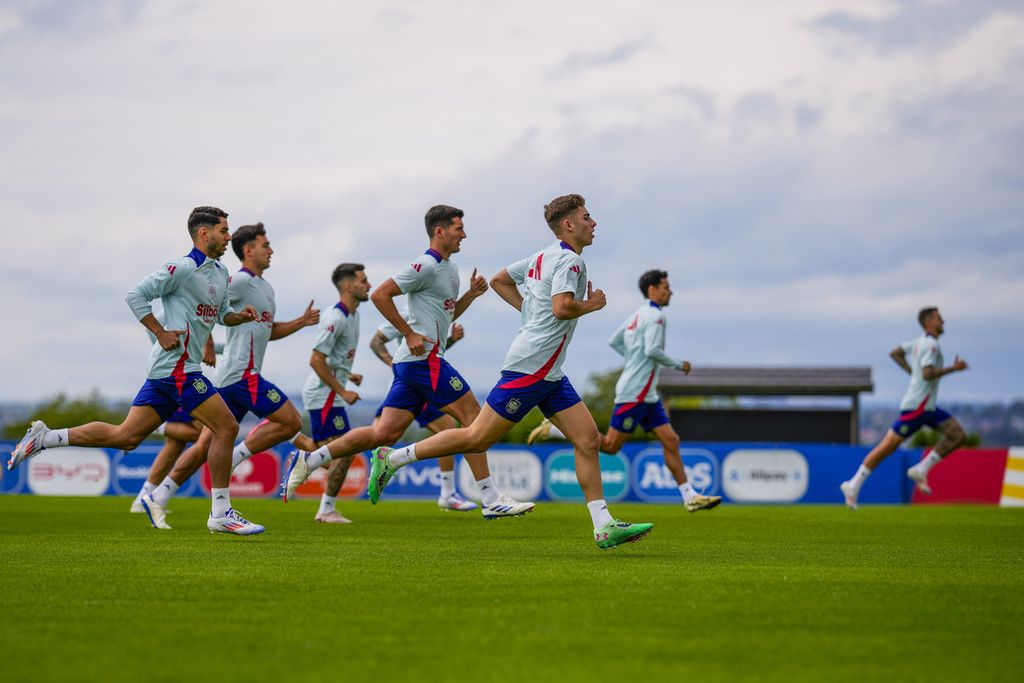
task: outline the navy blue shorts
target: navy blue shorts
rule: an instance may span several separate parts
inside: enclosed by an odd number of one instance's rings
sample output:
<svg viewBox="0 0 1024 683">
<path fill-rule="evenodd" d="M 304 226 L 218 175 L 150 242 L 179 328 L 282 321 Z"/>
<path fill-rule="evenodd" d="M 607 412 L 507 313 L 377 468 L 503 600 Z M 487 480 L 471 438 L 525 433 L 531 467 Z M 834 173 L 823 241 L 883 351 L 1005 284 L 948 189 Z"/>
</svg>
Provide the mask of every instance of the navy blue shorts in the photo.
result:
<svg viewBox="0 0 1024 683">
<path fill-rule="evenodd" d="M 190 424 L 194 421 L 192 417 L 186 413 L 179 407 L 165 422 L 170 423 L 175 423 Z"/>
<path fill-rule="evenodd" d="M 180 408 L 185 414 L 190 415 L 199 406 L 218 392 L 215 386 L 200 371 L 176 377 L 157 379 L 147 379 L 132 402 L 132 406 L 149 406 L 155 410 L 162 421 L 166 421 Z"/>
<path fill-rule="evenodd" d="M 278 387 L 257 374 L 246 377 L 232 384 L 219 388 L 219 391 L 236 420 L 240 422 L 247 412 L 251 412 L 261 418 L 266 418 L 281 408 L 289 399 Z"/>
<path fill-rule="evenodd" d="M 911 436 L 925 426 L 937 429 L 939 425 L 953 417 L 947 412 L 936 406 L 934 411 L 924 411 L 918 410 L 901 412 L 901 417 L 894 422 L 891 428 L 896 434 L 905 439 Z"/>
<path fill-rule="evenodd" d="M 514 422 L 519 422 L 534 406 L 538 407 L 547 418 L 573 406 L 582 400 L 566 376 L 554 381 L 538 380 L 530 381 L 531 376 L 516 372 L 503 371 L 497 385 L 492 389 L 487 398 L 487 403 L 500 416 Z"/>
<path fill-rule="evenodd" d="M 326 404 L 322 409 L 309 411 L 312 435 L 313 440 L 318 443 L 336 438 L 343 435 L 349 431 L 351 427 L 344 407 L 337 407 Z"/>
<path fill-rule="evenodd" d="M 423 428 L 427 428 L 431 423 L 440 418 L 446 415 L 432 403 L 428 403 L 423 405 L 420 411 L 414 415 L 416 422 Z M 381 416 L 384 406 L 380 405 L 375 413 L 375 419 Z"/>
<path fill-rule="evenodd" d="M 417 415 L 421 413 L 425 404 L 432 404 L 439 408 L 449 405 L 470 391 L 468 383 L 443 357 L 425 360 L 397 363 L 393 365 L 394 381 L 381 407 L 390 407 L 405 410 Z"/>
<path fill-rule="evenodd" d="M 610 422 L 610 426 L 620 432 L 627 433 L 633 433 L 638 425 L 646 432 L 650 432 L 662 425 L 670 422 L 661 401 L 650 403 L 635 403 L 615 404 L 612 417 Z"/>
</svg>

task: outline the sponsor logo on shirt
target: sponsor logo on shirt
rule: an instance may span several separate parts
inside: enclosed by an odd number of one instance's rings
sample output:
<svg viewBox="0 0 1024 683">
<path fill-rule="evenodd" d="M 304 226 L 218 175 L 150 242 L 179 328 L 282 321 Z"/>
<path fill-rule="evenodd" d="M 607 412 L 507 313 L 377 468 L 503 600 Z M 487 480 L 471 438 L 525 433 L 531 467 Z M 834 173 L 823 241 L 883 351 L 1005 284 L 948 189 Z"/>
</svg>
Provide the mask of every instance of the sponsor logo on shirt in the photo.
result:
<svg viewBox="0 0 1024 683">
<path fill-rule="evenodd" d="M 172 264 L 166 264 L 165 267 L 168 270 L 169 274 L 173 275 L 176 270 L 176 265 Z"/>
<path fill-rule="evenodd" d="M 423 265 L 418 263 L 414 263 L 410 265 L 416 272 L 420 272 Z"/>
<path fill-rule="evenodd" d="M 208 304 L 198 304 L 194 313 L 208 322 L 218 316 L 219 307 Z"/>
</svg>

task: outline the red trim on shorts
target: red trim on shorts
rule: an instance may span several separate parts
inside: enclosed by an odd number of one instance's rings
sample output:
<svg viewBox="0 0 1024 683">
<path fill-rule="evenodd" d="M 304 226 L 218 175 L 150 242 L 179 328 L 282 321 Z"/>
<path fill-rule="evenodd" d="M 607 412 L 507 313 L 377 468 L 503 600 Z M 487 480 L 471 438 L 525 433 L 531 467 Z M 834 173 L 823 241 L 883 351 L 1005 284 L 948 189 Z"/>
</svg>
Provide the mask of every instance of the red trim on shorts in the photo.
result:
<svg viewBox="0 0 1024 683">
<path fill-rule="evenodd" d="M 256 407 L 259 379 L 259 375 L 252 372 L 254 365 L 254 334 L 250 338 L 250 356 L 248 364 L 245 371 L 245 375 L 252 405 Z"/>
<path fill-rule="evenodd" d="M 185 363 L 189 360 L 188 347 L 190 340 L 190 327 L 186 322 L 186 332 L 185 339 L 183 344 L 184 348 L 183 352 L 172 371 L 171 375 L 175 381 L 176 387 L 180 398 L 182 393 L 184 383 L 186 378 L 186 374 L 184 370 Z"/>
</svg>

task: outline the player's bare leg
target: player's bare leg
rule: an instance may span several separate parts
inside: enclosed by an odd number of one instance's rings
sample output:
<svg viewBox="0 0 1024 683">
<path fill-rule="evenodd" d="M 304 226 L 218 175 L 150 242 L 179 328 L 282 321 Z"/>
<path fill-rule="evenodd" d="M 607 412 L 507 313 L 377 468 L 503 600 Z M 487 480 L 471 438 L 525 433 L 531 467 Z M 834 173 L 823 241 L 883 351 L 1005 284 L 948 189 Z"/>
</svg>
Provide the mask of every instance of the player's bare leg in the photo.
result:
<svg viewBox="0 0 1024 683">
<path fill-rule="evenodd" d="M 933 467 L 955 450 L 963 445 L 966 440 L 966 435 L 960 423 L 954 418 L 949 418 L 938 425 L 937 429 L 942 435 L 941 439 L 921 461 L 907 470 L 907 476 L 913 480 L 917 488 L 923 493 L 930 495 L 932 491 L 927 481 L 927 475 Z"/>
<path fill-rule="evenodd" d="M 591 414 L 584 403 L 580 402 L 551 416 L 550 421 L 573 443 L 577 478 L 583 493 L 593 521 L 595 542 L 604 550 L 623 543 L 638 541 L 649 533 L 654 525 L 648 524 L 632 524 L 613 519 L 603 495 L 599 455 L 601 436 Z"/>
<path fill-rule="evenodd" d="M 123 422 L 117 425 L 100 422 L 93 422 L 82 426 L 52 430 L 40 420 L 33 421 L 26 434 L 14 449 L 7 463 L 7 469 L 12 470 L 25 459 L 32 457 L 43 449 L 72 446 L 117 448 L 124 450 L 132 450 L 154 430 L 158 427 L 162 420 L 153 408 L 146 406 L 132 406 Z"/>
<path fill-rule="evenodd" d="M 368 491 L 372 503 L 377 503 L 383 488 L 398 469 L 414 461 L 436 458 L 457 453 L 484 453 L 512 428 L 514 423 L 498 415 L 486 404 L 468 427 L 443 431 L 421 442 L 400 449 L 378 448 L 373 453 Z M 489 479 L 476 482 L 480 488 L 483 504 L 481 511 L 485 519 L 496 519 L 501 517 L 518 516 L 528 513 L 535 505 L 531 502 L 524 503 L 515 500 L 506 495 L 499 494 Z"/>
<path fill-rule="evenodd" d="M 211 515 L 206 526 L 212 532 L 246 535 L 262 533 L 263 527 L 247 521 L 231 507 L 229 487 L 231 468 L 231 457 L 233 444 L 238 432 L 238 424 L 221 397 L 215 394 L 197 407 L 191 414 L 193 418 L 203 423 L 212 433 L 208 456 L 208 465 L 211 477 Z"/>
<path fill-rule="evenodd" d="M 455 456 L 450 455 L 437 458 L 441 477 L 441 487 L 437 505 L 443 510 L 466 512 L 477 509 L 477 504 L 466 499 L 458 492 L 455 482 Z M 457 424 L 451 416 L 443 415 L 425 426 L 432 434 L 436 434 L 447 429 L 457 429 Z"/>
<path fill-rule="evenodd" d="M 285 502 L 291 498 L 298 486 L 302 484 L 313 471 L 329 462 L 386 444 L 392 444 L 398 441 L 415 417 L 412 412 L 391 407 L 384 407 L 381 416 L 370 425 L 353 429 L 341 436 L 311 451 L 299 450 L 292 453 L 289 460 L 286 464 L 284 480 L 282 484 L 282 496 Z"/>
<path fill-rule="evenodd" d="M 844 497 L 845 504 L 852 510 L 857 510 L 857 501 L 861 487 L 873 470 L 886 458 L 896 451 L 904 440 L 894 431 L 890 429 L 879 443 L 868 453 L 860 467 L 852 478 L 840 484 L 840 489 Z"/>
<path fill-rule="evenodd" d="M 245 437 L 243 442 L 251 453 L 257 453 L 288 441 L 301 431 L 302 425 L 302 419 L 294 404 L 289 400 L 277 410 L 271 414 Z M 232 465 L 236 467 L 238 463 L 233 461 Z"/>
<path fill-rule="evenodd" d="M 690 512 L 701 510 L 712 509 L 721 503 L 721 497 L 705 495 L 694 490 L 688 481 L 684 466 L 679 453 L 680 438 L 669 422 L 655 428 L 653 432 L 662 445 L 666 466 L 674 477 L 683 499 L 685 508 Z"/>
<path fill-rule="evenodd" d="M 160 425 L 163 421 L 154 409 L 148 406 L 132 406 L 123 422 L 117 425 L 100 422 L 94 422 L 68 429 L 68 444 L 72 446 L 117 448 L 123 450 L 133 450 Z"/>
<path fill-rule="evenodd" d="M 178 459 L 185 449 L 188 442 L 194 442 L 200 434 L 200 426 L 193 423 L 169 422 L 164 424 L 164 442 L 149 470 L 146 481 L 139 493 L 133 501 L 131 508 L 132 513 L 145 513 L 141 500 L 143 496 L 151 494 L 169 475 Z"/>
</svg>

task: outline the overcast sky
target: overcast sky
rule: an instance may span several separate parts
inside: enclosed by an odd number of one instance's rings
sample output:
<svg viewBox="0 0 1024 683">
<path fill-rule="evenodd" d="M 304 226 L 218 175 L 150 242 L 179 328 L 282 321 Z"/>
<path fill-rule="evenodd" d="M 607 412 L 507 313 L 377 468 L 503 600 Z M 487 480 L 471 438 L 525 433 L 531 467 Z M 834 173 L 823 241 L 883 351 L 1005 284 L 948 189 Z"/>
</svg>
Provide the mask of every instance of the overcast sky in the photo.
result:
<svg viewBox="0 0 1024 683">
<path fill-rule="evenodd" d="M 924 305 L 940 305 L 948 326 L 942 345 L 948 361 L 960 353 L 973 369 L 943 380 L 942 400 L 1010 400 L 1024 394 L 1024 2 L 848 0 L 681 2 L 226 2 L 1 0 L 0 10 L 0 284 L 8 310 L 0 341 L 0 400 L 36 400 L 64 391 L 131 398 L 145 377 L 149 341 L 123 301 L 128 287 L 191 247 L 184 221 L 193 205 L 214 204 L 229 212 L 232 226 L 263 220 L 276 253 L 266 276 L 278 293 L 278 320 L 296 317 L 311 297 L 323 308 L 336 301 L 329 272 L 340 261 L 362 261 L 375 285 L 427 248 L 422 215 L 434 203 L 463 207 L 468 237 L 456 258 L 465 282 L 474 266 L 487 276 L 550 242 L 541 207 L 555 195 L 581 192 L 598 223 L 596 242 L 584 254 L 592 280 L 608 294 L 608 308 L 581 321 L 565 368 L 581 388 L 588 373 L 618 365 L 606 339 L 641 301 L 635 280 L 648 267 L 667 269 L 676 295 L 669 312 L 668 351 L 699 365 L 870 365 L 875 369 L 876 401 L 898 400 L 907 379 L 886 355 L 899 342 L 919 335 L 915 312 Z M 519 316 L 491 292 L 464 315 L 467 338 L 449 356 L 479 393 L 491 388 Z M 271 345 L 263 373 L 299 400 L 314 333 L 309 329 Z M 380 396 L 391 374 L 365 346 L 382 318 L 366 304 L 356 369 L 366 376 L 363 395 Z"/>
</svg>

